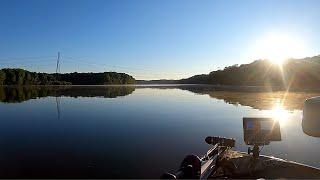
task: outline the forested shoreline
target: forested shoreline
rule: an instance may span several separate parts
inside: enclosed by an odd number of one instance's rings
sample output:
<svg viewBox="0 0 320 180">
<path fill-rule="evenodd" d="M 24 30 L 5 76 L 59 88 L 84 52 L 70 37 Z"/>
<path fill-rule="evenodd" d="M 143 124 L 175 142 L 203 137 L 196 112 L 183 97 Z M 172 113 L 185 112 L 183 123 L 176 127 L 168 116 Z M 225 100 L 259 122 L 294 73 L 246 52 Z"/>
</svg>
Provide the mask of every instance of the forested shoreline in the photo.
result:
<svg viewBox="0 0 320 180">
<path fill-rule="evenodd" d="M 251 63 L 247 64 L 238 65 L 234 65 L 227 67 L 222 70 L 213 71 L 208 74 L 196 75 L 186 79 L 179 80 L 178 83 L 185 84 L 208 84 L 226 86 L 251 86 L 274 87 L 280 87 L 284 89 L 292 88 L 297 89 L 320 88 L 320 56 L 315 56 L 302 59 L 290 59 L 284 62 L 280 66 L 279 64 L 275 64 L 268 60 L 257 60 Z"/>
<path fill-rule="evenodd" d="M 21 69 L 14 69 L 6 68 L 0 70 L 0 85 L 97 85 L 120 84 L 135 84 L 135 79 L 131 76 L 127 74 L 123 73 L 112 72 L 94 73 L 81 73 L 73 72 L 75 73 L 57 74 L 41 73 L 31 72 Z"/>
<path fill-rule="evenodd" d="M 105 85 L 118 84 L 120 85 L 127 84 L 204 84 L 215 85 L 223 87 L 228 86 L 239 87 L 243 86 L 276 87 L 280 89 L 320 89 L 320 56 L 315 56 L 302 59 L 289 59 L 279 66 L 279 64 L 275 64 L 268 60 L 257 60 L 249 64 L 235 65 L 227 67 L 221 70 L 213 71 L 208 74 L 196 75 L 189 78 L 178 80 L 152 80 L 148 81 L 144 80 L 136 80 L 131 76 L 127 74 L 114 72 L 90 73 L 76 73 L 55 74 L 31 72 L 21 69 L 10 69 L 8 68 L 0 70 L 0 85 Z"/>
</svg>

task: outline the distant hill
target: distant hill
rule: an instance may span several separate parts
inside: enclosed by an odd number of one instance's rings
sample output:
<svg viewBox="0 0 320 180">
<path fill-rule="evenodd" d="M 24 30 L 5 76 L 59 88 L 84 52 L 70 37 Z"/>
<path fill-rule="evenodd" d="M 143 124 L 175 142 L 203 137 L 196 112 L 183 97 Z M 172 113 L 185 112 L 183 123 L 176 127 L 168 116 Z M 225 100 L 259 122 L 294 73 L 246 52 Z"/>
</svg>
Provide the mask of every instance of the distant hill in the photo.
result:
<svg viewBox="0 0 320 180">
<path fill-rule="evenodd" d="M 320 56 L 315 56 L 302 59 L 290 59 L 284 62 L 282 66 L 275 64 L 268 60 L 257 60 L 249 64 L 237 65 L 230 66 L 223 69 L 224 70 L 212 71 L 212 73 L 193 76 L 189 78 L 180 80 L 179 83 L 202 84 L 228 85 L 239 86 L 267 86 L 269 87 L 276 86 L 284 88 L 320 88 Z"/>
<path fill-rule="evenodd" d="M 96 73 L 79 73 L 55 74 L 41 73 L 31 72 L 21 69 L 11 69 L 8 68 L 0 70 L 0 85 L 68 85 L 72 84 L 77 85 L 95 85 L 118 84 L 135 84 L 135 79 L 131 76 L 127 74 L 123 73 L 110 72 Z"/>
</svg>

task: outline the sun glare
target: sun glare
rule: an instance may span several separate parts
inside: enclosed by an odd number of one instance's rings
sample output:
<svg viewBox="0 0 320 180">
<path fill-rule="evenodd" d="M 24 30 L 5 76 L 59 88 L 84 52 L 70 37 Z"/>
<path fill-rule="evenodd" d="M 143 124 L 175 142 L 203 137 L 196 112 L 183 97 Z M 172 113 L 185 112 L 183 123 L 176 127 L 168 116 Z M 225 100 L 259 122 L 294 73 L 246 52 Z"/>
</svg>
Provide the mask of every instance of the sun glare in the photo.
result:
<svg viewBox="0 0 320 180">
<path fill-rule="evenodd" d="M 306 55 L 305 47 L 304 46 L 302 42 L 297 37 L 291 36 L 288 34 L 277 34 L 273 33 L 265 36 L 258 40 L 255 45 L 254 51 L 255 57 L 253 58 L 258 59 L 267 59 L 278 65 L 282 65 L 285 60 L 289 58 L 300 58 Z"/>
</svg>

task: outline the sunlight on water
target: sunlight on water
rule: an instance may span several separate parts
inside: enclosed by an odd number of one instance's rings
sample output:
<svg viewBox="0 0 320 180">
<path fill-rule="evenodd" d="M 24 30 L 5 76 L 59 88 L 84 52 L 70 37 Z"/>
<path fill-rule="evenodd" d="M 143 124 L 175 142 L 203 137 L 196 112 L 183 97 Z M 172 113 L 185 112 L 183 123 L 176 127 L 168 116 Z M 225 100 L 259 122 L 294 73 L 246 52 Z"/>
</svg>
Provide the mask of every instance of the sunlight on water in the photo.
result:
<svg viewBox="0 0 320 180">
<path fill-rule="evenodd" d="M 282 104 L 280 99 L 277 99 L 275 102 L 275 103 L 271 111 L 270 112 L 270 116 L 274 119 L 278 121 L 279 121 L 279 122 L 281 126 L 285 126 L 288 122 L 289 120 L 290 112 L 288 110 L 284 109 L 283 104 Z"/>
</svg>

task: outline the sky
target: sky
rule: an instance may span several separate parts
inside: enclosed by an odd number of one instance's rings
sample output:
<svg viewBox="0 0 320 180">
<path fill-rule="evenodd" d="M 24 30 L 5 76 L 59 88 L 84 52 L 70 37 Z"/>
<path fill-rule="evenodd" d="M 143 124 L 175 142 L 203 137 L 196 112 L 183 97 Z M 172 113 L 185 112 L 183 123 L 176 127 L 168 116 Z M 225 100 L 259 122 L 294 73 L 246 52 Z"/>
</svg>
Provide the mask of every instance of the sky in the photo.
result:
<svg viewBox="0 0 320 180">
<path fill-rule="evenodd" d="M 57 53 L 61 52 L 60 65 L 60 72 L 91 72 L 114 71 L 127 73 L 138 79 L 176 79 L 185 78 L 198 74 L 203 74 L 235 64 L 249 63 L 257 59 L 276 57 L 268 54 L 278 55 L 285 51 L 287 55 L 296 58 L 320 55 L 320 0 L 288 0 L 256 0 L 252 1 L 228 0 L 88 0 L 0 0 L 0 68 L 9 67 L 20 67 L 31 71 L 48 72 L 55 72 L 56 68 Z M 279 48 L 273 44 L 286 46 L 285 50 Z M 271 49 L 275 47 L 279 49 Z"/>
</svg>

